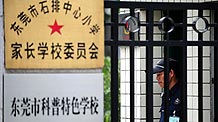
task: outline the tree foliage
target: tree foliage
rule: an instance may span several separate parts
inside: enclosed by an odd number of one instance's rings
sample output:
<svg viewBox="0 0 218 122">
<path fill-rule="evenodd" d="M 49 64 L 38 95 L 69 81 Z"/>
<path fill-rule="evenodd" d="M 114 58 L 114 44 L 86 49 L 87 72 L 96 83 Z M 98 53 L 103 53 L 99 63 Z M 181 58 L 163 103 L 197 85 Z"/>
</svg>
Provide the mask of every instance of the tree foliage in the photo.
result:
<svg viewBox="0 0 218 122">
<path fill-rule="evenodd" d="M 105 64 L 103 68 L 104 80 L 104 121 L 106 122 L 110 122 L 111 118 L 111 104 L 110 106 L 111 100 L 111 92 L 110 88 L 111 84 L 110 86 L 111 82 L 111 61 L 110 57 L 105 57 L 104 62 Z"/>
<path fill-rule="evenodd" d="M 104 82 L 104 122 L 111 122 L 111 58 L 109 57 L 105 57 L 104 64 L 105 62 L 104 68 L 103 66 Z M 118 90 L 118 109 L 119 113 L 118 117 L 119 119 L 120 117 L 120 64 L 118 61 L 118 79 L 117 84 L 119 89 Z M 118 122 L 120 121 L 118 118 L 118 121 Z"/>
</svg>

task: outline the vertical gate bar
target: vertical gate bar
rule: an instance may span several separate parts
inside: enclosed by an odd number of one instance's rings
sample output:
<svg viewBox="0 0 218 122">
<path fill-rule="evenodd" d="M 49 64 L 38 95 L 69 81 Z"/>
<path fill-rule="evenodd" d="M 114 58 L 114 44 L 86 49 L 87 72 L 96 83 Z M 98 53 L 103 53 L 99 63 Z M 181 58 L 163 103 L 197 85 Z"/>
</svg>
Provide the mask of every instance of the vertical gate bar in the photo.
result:
<svg viewBox="0 0 218 122">
<path fill-rule="evenodd" d="M 167 32 L 168 33 L 164 33 L 165 39 L 166 41 L 170 40 L 170 34 Z M 170 10 L 166 10 L 166 15 L 164 16 L 170 17 Z M 164 30 L 166 31 L 168 30 Z"/>
<path fill-rule="evenodd" d="M 164 71 L 164 121 L 167 122 L 169 121 L 169 81 L 168 83 L 169 79 L 169 48 L 168 46 L 164 46 L 164 68 L 165 66 Z M 166 41 L 168 41 L 167 39 Z"/>
<path fill-rule="evenodd" d="M 134 45 L 131 45 L 130 48 L 130 122 L 134 122 L 135 114 L 135 103 L 134 94 L 135 90 L 134 77 L 134 69 L 135 71 L 134 64 L 134 51 L 135 53 L 134 49 Z M 130 32 L 130 40 L 134 41 L 134 33 Z M 134 9 L 131 8 L 130 10 L 130 14 L 131 16 L 135 16 L 134 13 Z"/>
<path fill-rule="evenodd" d="M 149 45 L 146 48 L 146 122 L 153 122 L 153 45 Z M 153 13 L 153 9 L 148 9 L 150 10 L 146 10 L 146 20 L 148 24 L 148 26 L 146 26 L 146 39 L 152 44 L 153 38 L 153 27 L 154 23 L 153 22 L 153 18 L 154 14 Z"/>
<path fill-rule="evenodd" d="M 165 66 L 164 71 L 164 98 L 161 99 L 164 99 L 164 121 L 167 122 L 169 121 L 169 113 L 170 115 L 169 108 L 169 81 L 168 83 L 169 79 L 169 46 L 164 46 L 164 68 Z M 169 41 L 170 40 L 169 36 L 170 37 L 169 33 L 164 33 L 165 35 L 165 41 Z M 166 11 L 166 15 L 168 18 L 170 14 L 169 12 L 171 11 L 167 10 Z"/>
<path fill-rule="evenodd" d="M 183 39 L 182 44 L 183 48 L 182 53 L 182 60 L 180 64 L 180 68 L 181 76 L 180 78 L 181 80 L 180 84 L 182 87 L 181 91 L 182 95 L 182 113 L 181 122 L 187 122 L 187 11 L 189 10 L 185 9 L 183 11 Z"/>
<path fill-rule="evenodd" d="M 183 56 L 180 67 L 181 75 L 181 83 L 180 81 L 182 88 L 181 92 L 182 94 L 182 113 L 181 122 L 187 122 L 187 46 L 183 46 L 183 50 L 182 51 L 183 53 L 182 58 Z"/>
<path fill-rule="evenodd" d="M 203 48 L 202 46 L 198 46 L 198 118 L 199 122 L 203 122 Z M 202 33 L 198 33 L 198 38 L 199 42 L 203 41 L 203 35 Z M 203 10 L 201 10 L 203 9 L 199 10 L 198 16 L 201 17 L 203 17 Z"/>
<path fill-rule="evenodd" d="M 135 88 L 134 79 L 134 51 L 135 53 L 134 48 L 134 46 L 130 46 L 130 122 L 134 122 L 135 115 L 134 112 L 135 112 L 134 109 L 135 111 L 134 93 L 135 89 L 134 86 Z"/>
<path fill-rule="evenodd" d="M 198 48 L 198 116 L 199 122 L 203 122 L 203 55 L 202 57 L 203 53 L 203 48 L 204 47 L 200 46 Z"/>
<path fill-rule="evenodd" d="M 111 76 L 111 121 L 114 122 L 118 122 L 118 113 L 119 115 L 118 110 L 118 106 L 119 108 L 118 103 L 118 45 L 116 42 L 115 45 L 111 46 L 111 73 L 112 71 Z M 113 8 L 112 10 L 111 8 L 112 14 L 112 16 L 111 16 L 114 23 L 113 28 L 112 26 L 111 38 L 113 38 L 113 41 L 117 42 L 118 40 L 118 11 L 119 13 L 118 8 Z"/>
<path fill-rule="evenodd" d="M 218 122 L 218 96 L 217 98 L 218 94 L 218 63 L 217 65 L 218 59 L 218 48 L 217 46 L 218 45 L 214 46 L 214 97 L 213 95 L 214 99 L 214 122 Z M 214 30 L 216 31 L 213 33 L 215 33 L 214 37 L 217 44 L 218 42 L 218 24 L 217 26 L 218 20 L 218 10 L 215 10 L 215 12 L 214 16 L 215 20 L 214 20 L 216 24 L 216 26 Z"/>
<path fill-rule="evenodd" d="M 136 17 L 135 16 L 135 9 L 134 8 L 130 8 L 130 16 Z M 135 41 L 135 36 L 134 38 L 135 34 L 132 32 L 130 32 L 130 40 Z"/>
<path fill-rule="evenodd" d="M 181 81 L 182 85 L 182 113 L 181 122 L 187 122 L 187 46 L 185 46 L 184 45 L 183 50 L 182 67 L 181 65 L 182 69 L 181 78 L 182 83 Z"/>
</svg>

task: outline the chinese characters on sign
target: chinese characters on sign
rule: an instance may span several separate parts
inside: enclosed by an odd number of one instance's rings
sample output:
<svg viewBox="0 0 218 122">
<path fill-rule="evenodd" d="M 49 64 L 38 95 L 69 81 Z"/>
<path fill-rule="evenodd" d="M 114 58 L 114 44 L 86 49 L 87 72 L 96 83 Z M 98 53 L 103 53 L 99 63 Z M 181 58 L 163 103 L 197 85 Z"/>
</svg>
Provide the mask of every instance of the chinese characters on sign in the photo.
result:
<svg viewBox="0 0 218 122">
<path fill-rule="evenodd" d="M 32 98 L 27 97 L 19 98 L 14 97 L 11 101 L 11 110 L 10 115 L 14 117 L 23 116 L 35 116 L 35 117 L 39 115 L 48 116 L 66 116 L 77 115 L 81 114 L 84 115 L 88 114 L 93 115 L 98 114 L 98 109 L 99 105 L 98 102 L 98 98 L 92 96 L 90 97 L 80 97 L 82 98 L 74 97 L 71 98 L 67 97 L 58 98 L 60 97 L 55 97 L 49 98 L 51 97 L 35 98 L 36 97 Z"/>
<path fill-rule="evenodd" d="M 19 12 L 17 15 L 17 19 L 13 22 L 11 23 L 10 30 L 13 30 L 18 35 L 20 35 L 24 29 L 26 27 L 36 18 L 42 14 L 56 13 L 60 13 L 61 8 L 62 9 L 65 11 L 65 15 L 69 15 L 73 17 L 71 18 L 74 19 L 80 20 L 82 25 L 85 26 L 89 26 L 89 34 L 95 35 L 100 29 L 99 25 L 97 23 L 92 24 L 92 15 L 83 15 L 81 11 L 81 7 L 80 6 L 74 10 L 73 9 L 75 8 L 72 8 L 73 3 L 70 3 L 70 1 L 66 2 L 61 4 L 62 1 L 58 0 L 51 0 L 49 1 L 45 0 L 35 4 L 33 4 L 29 5 L 27 9 L 27 13 L 24 13 L 24 11 Z M 53 33 L 54 26 L 56 30 L 58 27 L 56 19 L 55 22 L 53 26 L 51 26 L 52 30 L 52 33 L 50 34 L 54 34 Z M 52 5 L 49 9 L 48 3 L 49 5 L 49 2 L 53 4 Z M 42 6 L 36 8 L 37 4 Z M 59 30 L 58 32 L 60 34 L 61 34 Z M 51 12 L 48 10 L 52 10 Z M 17 23 L 19 22 L 20 24 Z M 59 28 L 60 29 L 62 26 Z"/>
<path fill-rule="evenodd" d="M 5 34 L 6 46 L 5 50 L 6 54 L 6 68 L 18 69 L 21 68 L 31 68 L 29 69 L 39 68 L 99 68 L 103 67 L 104 51 L 104 22 L 103 18 L 104 14 L 103 4 L 103 0 L 82 0 L 78 1 L 70 0 L 63 1 L 59 0 L 41 0 L 37 1 L 33 0 L 24 1 L 16 0 L 11 0 L 9 1 L 5 0 L 4 3 L 5 6 L 12 6 L 10 7 L 5 7 Z"/>
<path fill-rule="evenodd" d="M 103 102 L 103 73 L 90 73 L 92 74 L 84 73 L 78 73 L 76 74 L 4 74 L 3 99 L 4 100 L 3 104 L 4 110 L 3 112 L 4 118 L 3 122 L 58 122 L 62 121 L 67 122 L 103 122 L 104 105 Z"/>
<path fill-rule="evenodd" d="M 51 60 L 56 60 L 64 58 L 66 60 L 71 60 L 88 59 L 86 58 L 93 59 L 98 59 L 98 48 L 95 44 L 94 42 L 86 47 L 86 43 L 79 43 L 74 45 L 72 42 L 62 44 L 58 43 L 52 43 L 49 46 L 47 42 L 42 42 L 35 46 L 33 42 L 26 42 L 25 44 L 16 42 L 13 44 L 11 44 L 12 53 L 11 58 L 11 59 L 15 60 L 30 59 L 36 59 L 36 57 L 38 57 L 42 59 L 46 59 L 46 57 L 49 57 L 53 59 Z"/>
</svg>

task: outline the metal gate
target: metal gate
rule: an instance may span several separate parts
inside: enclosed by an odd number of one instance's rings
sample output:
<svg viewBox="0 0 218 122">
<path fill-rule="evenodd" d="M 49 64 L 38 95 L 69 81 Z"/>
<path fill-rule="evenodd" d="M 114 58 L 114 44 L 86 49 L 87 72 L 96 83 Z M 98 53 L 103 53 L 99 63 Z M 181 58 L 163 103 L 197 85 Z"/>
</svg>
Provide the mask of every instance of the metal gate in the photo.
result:
<svg viewBox="0 0 218 122">
<path fill-rule="evenodd" d="M 187 122 L 187 52 L 187 46 L 198 46 L 198 58 L 197 56 L 198 65 L 198 121 L 203 122 L 203 52 L 203 48 L 209 45 L 212 49 L 212 54 L 213 64 L 211 72 L 213 72 L 212 79 L 214 87 L 213 91 L 214 99 L 214 105 L 212 108 L 215 114 L 211 121 L 218 122 L 218 100 L 216 96 L 218 95 L 218 86 L 217 81 L 218 71 L 218 44 L 217 40 L 218 30 L 218 3 L 214 2 L 198 3 L 159 3 L 137 2 L 125 2 L 105 1 L 105 9 L 109 9 L 111 14 L 111 18 L 109 21 L 105 21 L 105 30 L 110 32 L 106 32 L 106 36 L 108 36 L 105 40 L 105 46 L 110 48 L 111 60 L 111 122 L 119 122 L 119 102 L 118 98 L 119 90 L 118 80 L 119 46 L 125 46 L 129 47 L 130 61 L 130 100 L 130 122 L 135 122 L 135 111 L 134 107 L 135 101 L 134 93 L 135 89 L 134 79 L 135 79 L 134 69 L 136 64 L 135 60 L 135 52 L 134 48 L 138 46 L 142 47 L 146 47 L 146 118 L 146 122 L 153 122 L 154 117 L 153 112 L 153 76 L 152 72 L 153 64 L 153 50 L 154 46 L 162 46 L 164 53 L 164 59 L 167 60 L 169 59 L 172 47 L 179 47 L 180 51 L 179 59 L 182 64 L 181 68 L 182 94 L 182 122 Z M 119 20 L 120 12 L 125 9 L 128 9 L 128 16 L 124 20 L 132 17 L 137 27 L 135 30 L 128 30 L 128 23 Z M 197 33 L 197 40 L 188 40 L 188 32 L 190 28 Z M 128 38 L 120 39 L 120 35 L 119 31 L 120 27 L 124 27 L 128 33 L 127 32 Z M 165 113 L 165 122 L 169 121 L 168 103 L 166 102 Z M 161 19 L 155 22 L 154 17 L 155 11 L 160 11 L 161 15 Z M 160 39 L 155 40 L 154 36 L 157 27 L 162 35 Z M 145 21 L 140 21 L 141 13 L 137 15 L 137 11 L 144 11 Z M 198 14 L 191 17 L 193 21 L 189 21 L 189 12 L 193 10 Z M 210 38 L 205 38 L 204 35 L 208 31 L 210 31 Z M 169 90 L 165 89 L 166 99 L 169 98 Z M 169 70 L 168 61 L 164 63 L 166 67 L 165 71 Z M 144 34 L 145 38 L 141 38 L 140 34 Z M 204 11 L 210 12 L 205 16 Z M 166 82 L 165 88 L 169 85 Z M 180 17 L 176 17 L 179 13 Z M 203 27 L 198 26 L 203 24 Z"/>
</svg>

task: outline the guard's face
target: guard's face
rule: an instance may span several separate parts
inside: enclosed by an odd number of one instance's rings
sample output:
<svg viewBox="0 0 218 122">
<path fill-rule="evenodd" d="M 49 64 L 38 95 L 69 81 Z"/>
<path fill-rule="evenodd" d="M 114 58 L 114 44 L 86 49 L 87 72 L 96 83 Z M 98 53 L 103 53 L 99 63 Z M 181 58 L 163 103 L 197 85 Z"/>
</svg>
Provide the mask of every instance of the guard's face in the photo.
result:
<svg viewBox="0 0 218 122">
<path fill-rule="evenodd" d="M 162 89 L 163 87 L 164 89 L 164 71 L 163 71 L 159 73 L 156 73 L 156 78 L 158 82 L 158 83 Z M 172 77 L 174 77 L 174 71 L 172 70 L 170 70 L 169 77 L 169 87 L 171 84 Z"/>
<path fill-rule="evenodd" d="M 159 85 L 160 85 L 161 88 L 164 88 L 164 71 L 161 72 L 157 73 L 156 74 L 156 80 L 157 80 Z"/>
</svg>

